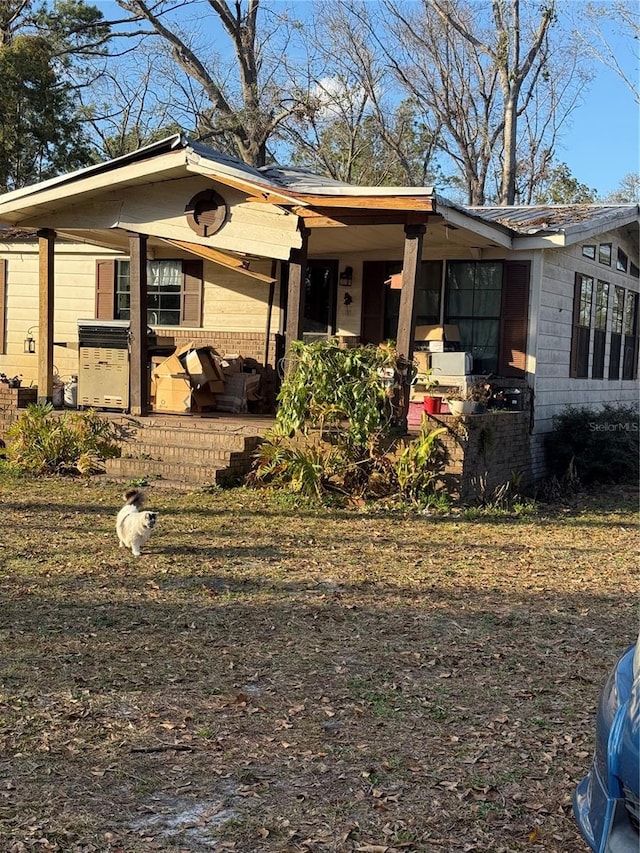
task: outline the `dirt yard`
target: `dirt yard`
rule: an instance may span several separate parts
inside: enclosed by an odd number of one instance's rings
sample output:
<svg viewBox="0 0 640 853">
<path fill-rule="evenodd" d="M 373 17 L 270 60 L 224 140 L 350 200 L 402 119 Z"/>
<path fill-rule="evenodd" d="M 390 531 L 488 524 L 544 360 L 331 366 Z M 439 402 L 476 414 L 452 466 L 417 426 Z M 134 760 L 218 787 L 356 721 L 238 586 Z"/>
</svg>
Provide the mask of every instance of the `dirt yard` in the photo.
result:
<svg viewBox="0 0 640 853">
<path fill-rule="evenodd" d="M 571 816 L 571 790 L 591 762 L 597 694 L 608 671 L 638 629 L 637 494 L 621 492 L 522 519 L 406 516 L 315 509 L 243 489 L 188 495 L 149 489 L 148 505 L 160 513 L 157 531 L 139 560 L 118 549 L 113 525 L 121 496 L 118 486 L 0 478 L 3 535 L 0 544 L 0 850 L 4 853 L 60 851 L 64 853 L 188 853 L 277 851 L 387 853 L 395 851 L 586 853 Z"/>
</svg>

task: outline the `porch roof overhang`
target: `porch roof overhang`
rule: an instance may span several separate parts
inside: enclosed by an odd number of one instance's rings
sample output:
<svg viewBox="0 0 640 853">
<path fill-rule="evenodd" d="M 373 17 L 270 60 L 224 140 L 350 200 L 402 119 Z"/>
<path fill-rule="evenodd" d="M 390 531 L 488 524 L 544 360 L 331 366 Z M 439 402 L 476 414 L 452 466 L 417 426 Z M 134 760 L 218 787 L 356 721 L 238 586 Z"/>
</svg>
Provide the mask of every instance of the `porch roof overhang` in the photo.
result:
<svg viewBox="0 0 640 853">
<path fill-rule="evenodd" d="M 402 250 L 405 226 L 429 223 L 429 242 L 451 243 L 452 228 L 467 234 L 462 245 L 510 247 L 510 231 L 499 223 L 487 223 L 440 198 L 428 187 L 357 187 L 296 170 L 270 167 L 256 169 L 177 135 L 118 158 L 0 196 L 0 222 L 15 228 L 51 229 L 61 236 L 127 253 L 129 232 L 146 234 L 149 254 L 162 256 L 170 243 L 186 253 L 215 260 L 216 250 L 224 267 L 246 272 L 246 256 L 288 259 L 290 251 L 301 247 L 301 228 L 311 232 L 310 253 L 354 251 L 366 252 L 375 249 Z M 251 230 L 245 228 L 234 235 L 226 226 L 207 239 L 193 234 L 185 239 L 167 224 L 160 210 L 152 224 L 136 211 L 123 210 L 122 199 L 144 186 L 145 192 L 169 198 L 182 182 L 184 186 L 202 177 L 219 188 L 228 187 L 239 215 L 251 209 L 261 222 L 272 219 L 271 232 L 278 237 L 251 247 Z"/>
</svg>

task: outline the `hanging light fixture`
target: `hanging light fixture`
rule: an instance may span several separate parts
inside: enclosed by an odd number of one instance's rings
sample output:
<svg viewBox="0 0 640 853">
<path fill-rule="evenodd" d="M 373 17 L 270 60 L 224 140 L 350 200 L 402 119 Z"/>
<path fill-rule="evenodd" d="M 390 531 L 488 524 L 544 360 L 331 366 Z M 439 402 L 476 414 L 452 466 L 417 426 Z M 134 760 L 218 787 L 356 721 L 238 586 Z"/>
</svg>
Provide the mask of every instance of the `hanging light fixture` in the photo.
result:
<svg viewBox="0 0 640 853">
<path fill-rule="evenodd" d="M 353 270 L 351 266 L 346 266 L 343 271 L 339 275 L 339 286 L 348 287 L 352 285 L 353 274 Z"/>
<path fill-rule="evenodd" d="M 24 352 L 32 354 L 36 352 L 36 342 L 33 336 L 33 330 L 39 327 L 35 326 L 31 326 L 27 331 L 27 335 L 24 341 Z"/>
</svg>

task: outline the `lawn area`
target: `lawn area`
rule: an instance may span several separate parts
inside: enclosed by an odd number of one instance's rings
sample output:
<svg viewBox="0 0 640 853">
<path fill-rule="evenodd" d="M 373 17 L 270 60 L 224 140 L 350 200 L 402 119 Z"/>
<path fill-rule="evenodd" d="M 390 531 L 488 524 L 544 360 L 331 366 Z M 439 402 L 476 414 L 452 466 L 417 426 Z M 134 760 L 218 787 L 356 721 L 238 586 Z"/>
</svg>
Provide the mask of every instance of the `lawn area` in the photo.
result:
<svg viewBox="0 0 640 853">
<path fill-rule="evenodd" d="M 159 511 L 158 528 L 138 559 L 118 548 L 114 525 L 122 490 L 113 484 L 0 478 L 3 530 L 0 546 L 1 643 L 0 706 L 0 850 L 123 853 L 238 851 L 359 851 L 363 853 L 479 851 L 585 853 L 571 815 L 571 790 L 590 764 L 598 690 L 621 650 L 632 641 L 638 625 L 637 495 L 622 491 L 522 518 L 367 514 L 296 506 L 263 492 L 240 489 L 193 494 L 148 489 L 148 508 Z"/>
</svg>

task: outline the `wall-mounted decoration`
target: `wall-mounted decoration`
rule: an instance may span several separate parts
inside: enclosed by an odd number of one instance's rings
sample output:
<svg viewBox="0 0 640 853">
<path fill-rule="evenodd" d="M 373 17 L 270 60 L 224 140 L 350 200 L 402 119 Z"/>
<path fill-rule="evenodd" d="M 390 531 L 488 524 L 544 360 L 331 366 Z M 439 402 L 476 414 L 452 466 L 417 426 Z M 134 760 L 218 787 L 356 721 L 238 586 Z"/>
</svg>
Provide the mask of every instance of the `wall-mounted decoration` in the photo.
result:
<svg viewBox="0 0 640 853">
<path fill-rule="evenodd" d="M 214 190 L 209 189 L 198 193 L 190 200 L 185 209 L 188 223 L 194 232 L 203 238 L 211 236 L 220 230 L 226 221 L 228 213 L 228 207 L 222 196 Z"/>
</svg>

